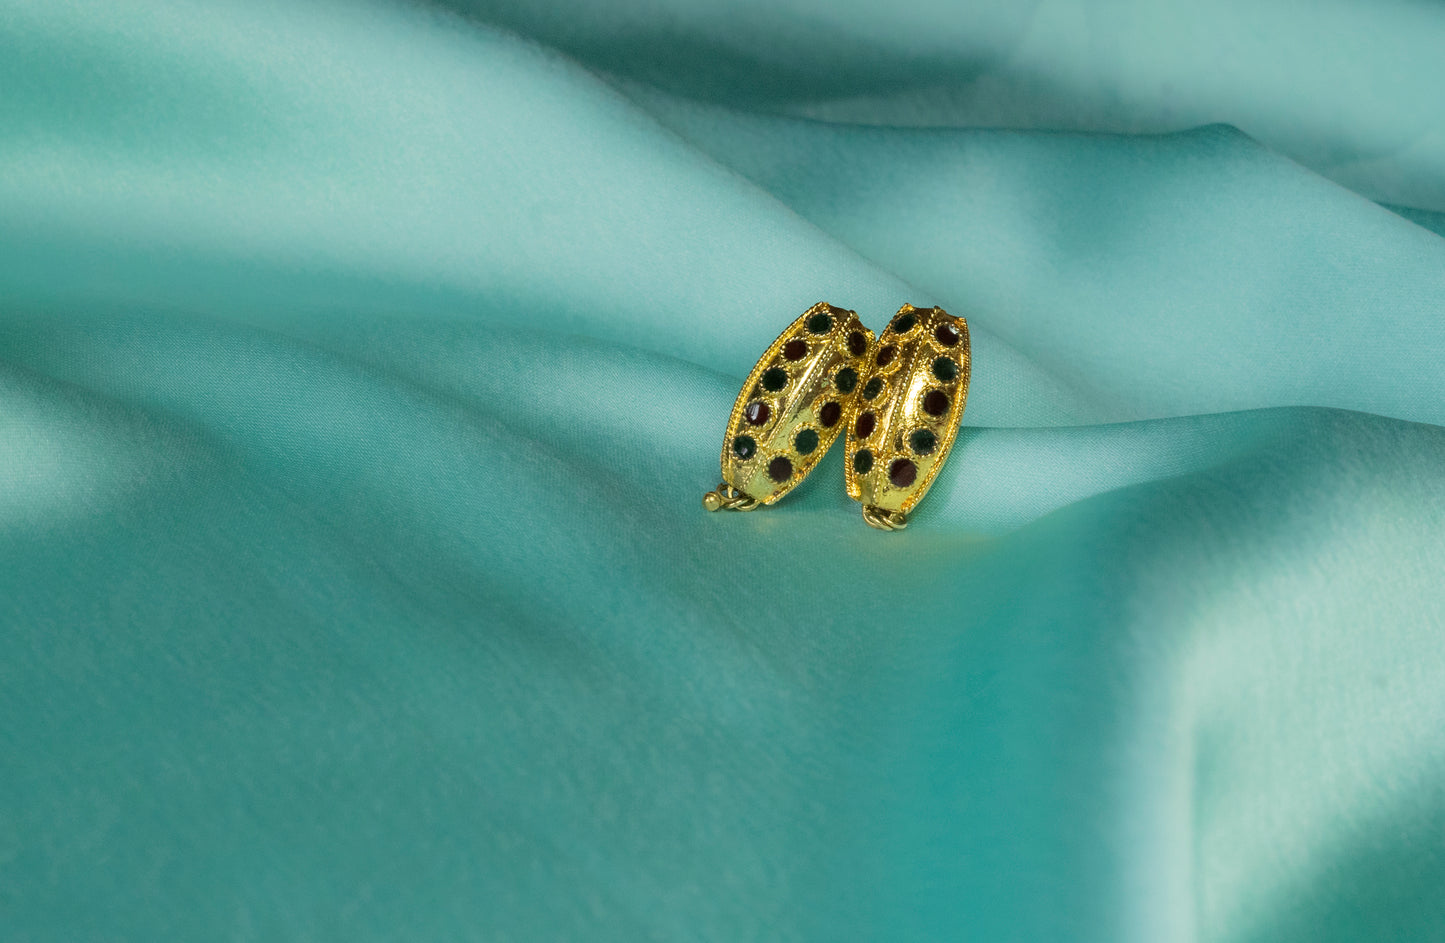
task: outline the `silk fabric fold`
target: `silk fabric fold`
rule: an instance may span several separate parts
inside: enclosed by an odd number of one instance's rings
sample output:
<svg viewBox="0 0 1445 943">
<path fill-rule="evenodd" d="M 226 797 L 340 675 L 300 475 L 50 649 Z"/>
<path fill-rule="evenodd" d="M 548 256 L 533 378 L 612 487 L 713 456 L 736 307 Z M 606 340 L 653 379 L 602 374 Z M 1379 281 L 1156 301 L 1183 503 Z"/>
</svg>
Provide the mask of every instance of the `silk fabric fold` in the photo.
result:
<svg viewBox="0 0 1445 943">
<path fill-rule="evenodd" d="M 1330 941 L 1445 939 L 1445 146 L 1439 45 L 1445 13 L 1427 5 L 908 5 L 890 16 L 855 5 L 392 3 L 0 0 L 0 930 L 7 939 Z M 774 509 L 705 515 L 726 414 L 743 376 L 781 327 L 819 299 L 853 308 L 877 331 L 904 301 L 968 316 L 975 360 L 963 433 L 942 476 L 904 533 L 871 532 L 843 493 L 839 452 Z"/>
</svg>

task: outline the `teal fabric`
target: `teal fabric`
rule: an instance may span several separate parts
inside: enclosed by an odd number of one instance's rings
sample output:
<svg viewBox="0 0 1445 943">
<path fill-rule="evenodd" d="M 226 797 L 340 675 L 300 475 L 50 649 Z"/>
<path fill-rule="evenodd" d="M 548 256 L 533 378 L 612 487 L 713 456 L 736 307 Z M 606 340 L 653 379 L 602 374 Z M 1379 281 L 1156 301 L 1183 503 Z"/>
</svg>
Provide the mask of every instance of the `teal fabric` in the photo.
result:
<svg viewBox="0 0 1445 943">
<path fill-rule="evenodd" d="M 1445 941 L 1445 96 L 1445 8 L 1406 2 L 907 4 L 760 3 L 244 0 L 0 0 L 0 936 L 7 940 L 694 940 Z M 838 452 L 780 505 L 754 514 L 705 515 L 724 419 L 743 375 L 780 328 L 819 299 L 854 308 L 876 330 L 905 301 L 968 316 L 975 367 L 964 431 L 941 478 L 905 533 L 872 532 L 843 493 Z"/>
</svg>

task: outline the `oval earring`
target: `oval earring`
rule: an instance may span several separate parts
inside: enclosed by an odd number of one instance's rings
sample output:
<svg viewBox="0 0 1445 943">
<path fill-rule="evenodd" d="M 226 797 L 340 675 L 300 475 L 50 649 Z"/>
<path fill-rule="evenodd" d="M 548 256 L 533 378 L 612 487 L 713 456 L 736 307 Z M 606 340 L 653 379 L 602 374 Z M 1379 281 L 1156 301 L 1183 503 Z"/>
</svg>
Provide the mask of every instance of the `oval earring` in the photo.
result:
<svg viewBox="0 0 1445 943">
<path fill-rule="evenodd" d="M 904 304 L 879 339 L 860 396 L 849 419 L 845 465 L 847 495 L 863 505 L 863 518 L 870 526 L 887 531 L 905 528 L 908 516 L 929 490 L 953 445 L 964 409 L 971 371 L 970 345 L 966 319 L 949 315 L 940 308 L 918 308 Z"/>
<path fill-rule="evenodd" d="M 720 461 L 723 482 L 702 500 L 708 511 L 727 510 L 746 511 L 776 502 L 804 479 L 830 447 L 840 431 L 861 385 L 860 380 L 873 346 L 874 334 L 862 325 L 855 312 L 819 302 L 798 318 L 766 349 L 742 386 L 729 418 Z"/>
</svg>

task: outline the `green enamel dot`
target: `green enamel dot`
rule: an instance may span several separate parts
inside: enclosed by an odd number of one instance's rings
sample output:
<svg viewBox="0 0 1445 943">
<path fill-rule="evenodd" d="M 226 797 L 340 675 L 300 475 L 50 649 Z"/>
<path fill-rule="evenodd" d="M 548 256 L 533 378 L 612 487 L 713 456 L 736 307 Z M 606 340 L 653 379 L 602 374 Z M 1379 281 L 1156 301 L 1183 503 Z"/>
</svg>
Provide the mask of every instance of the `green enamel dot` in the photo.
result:
<svg viewBox="0 0 1445 943">
<path fill-rule="evenodd" d="M 910 448 L 918 455 L 930 455 L 936 447 L 937 442 L 935 434 L 931 430 L 925 429 L 917 429 L 909 437 Z"/>
<path fill-rule="evenodd" d="M 883 385 L 883 380 L 878 377 L 874 377 L 865 384 L 862 394 L 865 399 L 870 400 L 874 399 L 882 391 Z"/>
<path fill-rule="evenodd" d="M 764 372 L 762 379 L 762 384 L 765 389 L 772 392 L 776 392 L 782 390 L 786 385 L 788 381 L 788 376 L 786 371 L 780 367 L 773 367 Z"/>
<path fill-rule="evenodd" d="M 844 394 L 851 393 L 855 388 L 858 382 L 858 374 L 852 367 L 846 367 L 839 371 L 835 378 L 835 383 L 838 390 Z"/>
<path fill-rule="evenodd" d="M 797 434 L 794 441 L 794 445 L 796 452 L 800 455 L 807 455 L 813 452 L 817 447 L 819 443 L 819 437 L 816 431 L 809 429 L 804 429 Z"/>
<path fill-rule="evenodd" d="M 866 450 L 861 450 L 854 455 L 853 464 L 854 471 L 859 474 L 864 474 L 871 470 L 873 463 L 873 457 L 870 451 Z"/>
<path fill-rule="evenodd" d="M 893 333 L 897 334 L 904 334 L 911 330 L 916 324 L 916 319 L 913 314 L 909 313 L 898 316 L 892 324 Z"/>
<path fill-rule="evenodd" d="M 827 313 L 821 312 L 810 317 L 806 323 L 807 329 L 814 334 L 824 334 L 831 330 L 832 324 L 832 317 Z"/>
<path fill-rule="evenodd" d="M 933 362 L 932 371 L 935 377 L 943 382 L 951 382 L 957 377 L 958 371 L 958 367 L 955 361 L 947 357 L 939 357 Z"/>
<path fill-rule="evenodd" d="M 752 457 L 756 452 L 756 442 L 751 436 L 736 436 L 732 443 L 732 448 L 735 455 L 740 459 L 746 460 Z"/>
</svg>

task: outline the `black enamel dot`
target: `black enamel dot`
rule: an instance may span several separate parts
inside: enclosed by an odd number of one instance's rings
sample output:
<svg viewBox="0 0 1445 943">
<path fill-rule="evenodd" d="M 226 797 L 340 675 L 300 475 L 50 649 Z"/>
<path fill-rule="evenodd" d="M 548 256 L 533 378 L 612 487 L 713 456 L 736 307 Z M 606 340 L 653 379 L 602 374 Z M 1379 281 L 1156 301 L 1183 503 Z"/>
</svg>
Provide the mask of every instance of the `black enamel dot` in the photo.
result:
<svg viewBox="0 0 1445 943">
<path fill-rule="evenodd" d="M 847 342 L 850 353 L 854 356 L 860 356 L 866 352 L 867 348 L 867 340 L 864 334 L 860 331 L 851 331 L 847 338 Z"/>
<path fill-rule="evenodd" d="M 787 372 L 782 367 L 771 367 L 762 374 L 762 384 L 765 389 L 771 392 L 776 392 L 782 390 L 788 382 Z"/>
<path fill-rule="evenodd" d="M 882 390 L 883 386 L 883 380 L 878 377 L 874 377 L 867 382 L 864 387 L 862 393 L 863 397 L 868 400 L 874 400 Z"/>
<path fill-rule="evenodd" d="M 935 377 L 943 382 L 951 382 L 957 377 L 958 367 L 955 361 L 947 357 L 939 357 L 933 362 L 932 371 Z"/>
<path fill-rule="evenodd" d="M 916 325 L 916 317 L 911 313 L 905 313 L 896 317 L 891 326 L 894 333 L 899 335 L 904 334 L 911 330 Z"/>
<path fill-rule="evenodd" d="M 735 455 L 740 459 L 746 460 L 752 457 L 756 452 L 756 442 L 752 437 L 744 435 L 733 438 L 732 448 Z"/>
<path fill-rule="evenodd" d="M 794 440 L 794 447 L 796 452 L 800 455 L 807 455 L 813 452 L 817 447 L 819 443 L 819 437 L 816 431 L 809 429 L 804 429 L 797 434 Z"/>
<path fill-rule="evenodd" d="M 865 449 L 859 451 L 854 455 L 853 464 L 854 471 L 859 474 L 865 474 L 870 471 L 873 465 L 873 457 L 870 451 Z"/>
<path fill-rule="evenodd" d="M 840 405 L 836 402 L 832 401 L 828 401 L 822 405 L 818 412 L 818 418 L 821 424 L 826 428 L 830 428 L 836 424 L 841 417 L 842 410 Z"/>
<path fill-rule="evenodd" d="M 825 334 L 830 331 L 833 323 L 830 315 L 825 312 L 820 312 L 810 317 L 806 322 L 806 326 L 809 331 L 814 334 Z"/>
<path fill-rule="evenodd" d="M 851 393 L 855 389 L 858 382 L 858 374 L 852 367 L 845 367 L 838 372 L 835 378 L 835 383 L 838 390 L 845 394 Z"/>
<path fill-rule="evenodd" d="M 935 450 L 937 442 L 935 434 L 930 429 L 916 429 L 909 437 L 910 448 L 918 455 L 929 455 Z"/>
<path fill-rule="evenodd" d="M 778 456 L 771 460 L 767 468 L 768 476 L 774 481 L 780 483 L 785 482 L 793 475 L 793 466 L 790 460 L 785 456 Z"/>
</svg>

